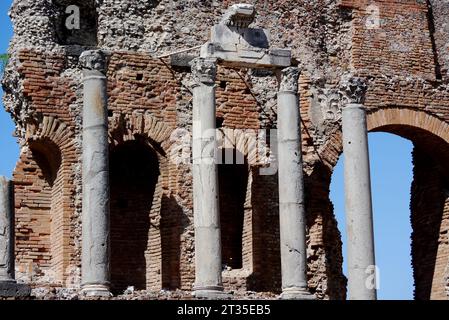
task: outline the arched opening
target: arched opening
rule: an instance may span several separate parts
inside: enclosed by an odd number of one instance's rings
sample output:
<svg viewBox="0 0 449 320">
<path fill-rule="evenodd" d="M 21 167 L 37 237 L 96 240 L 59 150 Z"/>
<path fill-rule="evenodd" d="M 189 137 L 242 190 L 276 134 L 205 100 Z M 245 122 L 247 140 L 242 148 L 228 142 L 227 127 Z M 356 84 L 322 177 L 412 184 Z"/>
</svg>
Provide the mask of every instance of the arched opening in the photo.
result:
<svg viewBox="0 0 449 320">
<path fill-rule="evenodd" d="M 368 126 L 370 131 L 391 133 L 409 140 L 408 141 L 389 135 L 382 134 L 377 142 L 378 133 L 370 135 L 370 149 L 374 212 L 375 232 L 376 260 L 380 273 L 379 299 L 447 299 L 445 288 L 447 284 L 447 266 L 449 259 L 448 231 L 449 221 L 449 202 L 448 195 L 449 177 L 447 165 L 449 158 L 449 145 L 444 136 L 447 132 L 443 129 L 448 125 L 424 113 L 410 110 L 388 109 L 368 114 Z M 345 236 L 343 187 L 342 170 L 343 166 L 341 160 L 334 170 L 331 196 L 334 203 L 341 233 Z M 342 148 L 340 144 L 334 151 Z"/>
<path fill-rule="evenodd" d="M 61 170 L 62 157 L 59 148 L 52 142 L 48 140 L 31 141 L 29 147 L 22 152 L 14 173 L 15 193 L 15 202 L 21 205 L 16 212 L 16 257 L 19 274 L 30 280 L 37 281 L 41 279 L 51 283 L 63 280 L 65 264 L 64 259 L 64 230 L 63 181 Z"/>
<path fill-rule="evenodd" d="M 413 284 L 411 264 L 411 248 L 410 237 L 411 233 L 410 216 L 410 188 L 412 180 L 412 144 L 408 141 L 399 137 L 383 133 L 369 133 L 371 177 L 375 238 L 376 261 L 380 274 L 380 286 L 378 290 L 378 299 L 411 299 L 413 295 Z M 343 241 L 343 258 L 346 262 L 346 227 L 344 195 L 344 154 L 342 154 L 333 172 L 330 193 L 330 197 L 334 206 L 334 211 Z M 343 263 L 343 270 L 346 275 L 346 263 Z"/>
<path fill-rule="evenodd" d="M 159 176 L 159 164 L 157 155 L 152 148 L 142 141 L 127 141 L 113 148 L 110 154 L 110 182 L 111 204 L 111 278 L 113 291 L 120 292 L 130 286 L 134 286 L 137 290 L 146 288 L 147 263 L 146 258 L 146 253 L 148 246 L 148 237 L 150 225 L 150 214 L 157 181 Z"/>
<path fill-rule="evenodd" d="M 241 269 L 243 266 L 243 244 L 245 236 L 251 236 L 244 234 L 245 208 L 245 204 L 247 196 L 248 178 L 249 171 L 248 166 L 243 160 L 244 156 L 238 151 L 234 149 L 222 149 L 222 160 L 218 167 L 219 191 L 220 216 L 222 245 L 222 263 L 229 269 Z"/>
</svg>

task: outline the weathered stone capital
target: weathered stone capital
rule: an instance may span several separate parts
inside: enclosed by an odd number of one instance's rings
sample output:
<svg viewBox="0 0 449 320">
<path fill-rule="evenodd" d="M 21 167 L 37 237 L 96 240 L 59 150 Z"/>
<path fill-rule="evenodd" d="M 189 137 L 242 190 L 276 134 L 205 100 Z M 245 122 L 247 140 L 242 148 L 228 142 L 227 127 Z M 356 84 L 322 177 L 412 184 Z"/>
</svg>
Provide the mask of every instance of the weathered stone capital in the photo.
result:
<svg viewBox="0 0 449 320">
<path fill-rule="evenodd" d="M 235 4 L 229 7 L 223 17 L 220 23 L 226 25 L 230 27 L 244 28 L 248 28 L 250 24 L 254 21 L 256 15 L 256 11 L 254 5 L 250 4 L 240 3 L 239 4 Z"/>
<path fill-rule="evenodd" d="M 214 84 L 216 79 L 217 67 L 216 60 L 214 59 L 196 58 L 190 62 L 192 72 L 193 80 L 193 87 L 202 84 L 200 83 L 207 84 Z"/>
<path fill-rule="evenodd" d="M 348 75 L 350 76 L 343 77 L 340 83 L 340 89 L 344 96 L 348 99 L 348 103 L 363 104 L 365 99 L 365 95 L 368 87 L 365 80 L 361 78 Z"/>
<path fill-rule="evenodd" d="M 106 73 L 107 63 L 107 55 L 104 51 L 100 50 L 90 50 L 88 51 L 84 51 L 81 55 L 79 59 L 81 66 L 85 69 L 90 70 L 94 70 L 99 71 L 103 73 Z"/>
<path fill-rule="evenodd" d="M 282 92 L 292 92 L 297 93 L 298 91 L 298 82 L 300 74 L 300 72 L 299 68 L 295 67 L 289 67 L 282 70 L 281 69 L 280 80 L 280 86 L 279 91 Z"/>
</svg>

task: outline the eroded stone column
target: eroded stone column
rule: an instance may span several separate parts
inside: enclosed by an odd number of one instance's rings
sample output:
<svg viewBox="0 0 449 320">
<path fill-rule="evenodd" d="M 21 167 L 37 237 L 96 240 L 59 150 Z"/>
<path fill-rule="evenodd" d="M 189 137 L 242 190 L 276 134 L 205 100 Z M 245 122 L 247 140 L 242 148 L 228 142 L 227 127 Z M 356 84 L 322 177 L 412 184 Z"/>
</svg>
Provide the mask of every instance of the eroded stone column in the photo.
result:
<svg viewBox="0 0 449 320">
<path fill-rule="evenodd" d="M 221 242 L 218 190 L 218 174 L 216 160 L 216 117 L 215 94 L 216 60 L 197 58 L 191 62 L 193 81 L 193 144 L 192 148 L 193 166 L 194 219 L 195 235 L 195 258 L 196 276 L 194 289 L 196 297 L 213 299 L 223 297 L 222 275 Z"/>
<path fill-rule="evenodd" d="M 0 177 L 0 297 L 11 297 L 26 296 L 30 295 L 31 290 L 30 287 L 24 284 L 17 284 L 15 280 L 15 253 L 15 234 L 14 230 L 15 226 L 14 207 L 14 194 L 13 183 L 4 177 Z"/>
<path fill-rule="evenodd" d="M 84 52 L 80 58 L 84 75 L 83 132 L 82 156 L 83 164 L 82 178 L 83 182 L 82 245 L 82 292 L 89 296 L 110 296 L 110 223 L 109 200 L 109 166 L 107 98 L 106 57 L 105 53 L 99 50 Z"/>
<path fill-rule="evenodd" d="M 295 67 L 289 67 L 281 71 L 280 89 L 278 93 L 278 123 L 279 199 L 280 232 L 281 248 L 282 292 L 281 299 L 312 299 L 315 297 L 309 293 L 307 281 L 306 230 L 304 199 L 303 172 L 301 146 L 301 138 L 299 104 L 298 97 L 298 86 L 299 70 Z"/>
<path fill-rule="evenodd" d="M 370 174 L 366 113 L 363 103 L 364 97 L 367 87 L 364 81 L 359 78 L 352 77 L 342 81 L 341 88 L 348 98 L 348 102 L 343 109 L 342 114 L 343 148 L 345 159 L 344 173 L 345 185 L 346 226 L 347 232 L 348 290 L 350 300 L 376 300 L 375 275 L 375 260 L 373 226 Z"/>
</svg>

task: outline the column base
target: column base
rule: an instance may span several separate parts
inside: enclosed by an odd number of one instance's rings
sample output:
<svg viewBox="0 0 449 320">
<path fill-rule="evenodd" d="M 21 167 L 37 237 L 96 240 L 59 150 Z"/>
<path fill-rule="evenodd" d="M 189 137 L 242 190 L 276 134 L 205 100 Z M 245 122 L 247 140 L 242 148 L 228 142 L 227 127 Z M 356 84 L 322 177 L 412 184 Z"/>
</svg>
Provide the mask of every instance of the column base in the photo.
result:
<svg viewBox="0 0 449 320">
<path fill-rule="evenodd" d="M 295 287 L 296 288 L 291 288 L 283 289 L 282 293 L 279 297 L 279 299 L 286 300 L 316 300 L 316 296 L 310 293 L 307 289 L 303 288 L 299 288 Z"/>
<path fill-rule="evenodd" d="M 88 285 L 83 285 L 82 287 L 81 294 L 86 297 L 111 297 L 113 296 L 111 292 L 109 290 L 109 286 L 98 284 L 90 284 Z"/>
<path fill-rule="evenodd" d="M 17 283 L 16 281 L 12 280 L 10 281 L 0 281 L 0 297 L 27 297 L 31 295 L 31 288 L 29 285 L 25 284 Z"/>
<path fill-rule="evenodd" d="M 216 300 L 223 300 L 230 299 L 231 295 L 228 294 L 223 291 L 223 287 L 207 287 L 205 288 L 195 288 L 194 291 L 193 295 L 194 297 L 199 299 Z"/>
</svg>

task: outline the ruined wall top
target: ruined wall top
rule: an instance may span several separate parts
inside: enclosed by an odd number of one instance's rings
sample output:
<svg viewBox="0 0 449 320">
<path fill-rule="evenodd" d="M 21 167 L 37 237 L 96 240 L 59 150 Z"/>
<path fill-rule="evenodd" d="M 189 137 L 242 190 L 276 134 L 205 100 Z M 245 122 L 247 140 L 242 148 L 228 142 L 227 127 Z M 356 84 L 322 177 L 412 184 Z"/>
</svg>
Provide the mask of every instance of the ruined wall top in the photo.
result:
<svg viewBox="0 0 449 320">
<path fill-rule="evenodd" d="M 385 52 L 377 60 L 371 60 L 373 69 L 383 64 L 382 71 L 387 74 L 393 72 L 407 75 L 413 68 L 405 68 L 401 65 L 422 59 L 421 55 L 428 56 L 429 63 L 433 58 L 431 40 L 427 29 L 429 25 L 426 2 L 420 1 L 373 1 L 282 0 L 274 1 L 247 0 L 245 4 L 238 1 L 158 0 L 135 1 L 97 0 L 14 0 L 10 13 L 14 26 L 14 37 L 10 49 L 12 53 L 24 48 L 34 48 L 48 52 L 57 51 L 71 55 L 78 55 L 86 49 L 100 48 L 115 51 L 135 51 L 146 52 L 155 56 L 204 44 L 210 37 L 210 29 L 218 23 L 230 27 L 247 28 L 251 26 L 268 30 L 272 47 L 292 49 L 292 54 L 313 78 L 325 78 L 337 82 L 350 64 L 351 56 L 362 63 L 371 58 L 367 54 L 358 57 L 358 53 L 351 54 L 351 35 L 355 32 L 358 39 L 363 39 L 365 35 L 384 40 L 366 44 L 362 47 Z M 436 69 L 445 76 L 449 70 L 447 25 L 445 21 L 449 8 L 448 1 L 430 0 L 432 8 L 430 25 L 434 27 L 435 49 L 440 59 Z M 77 12 L 73 6 L 78 7 L 80 16 L 79 24 L 71 20 Z M 390 56 L 393 61 L 395 57 L 405 62 L 387 64 Z"/>
</svg>

